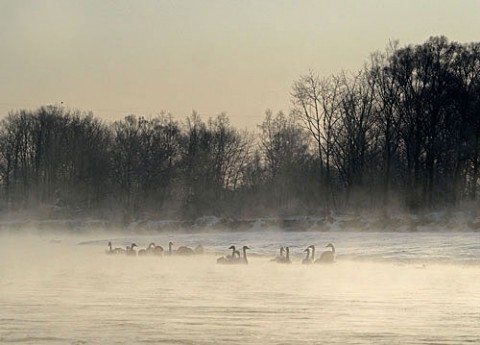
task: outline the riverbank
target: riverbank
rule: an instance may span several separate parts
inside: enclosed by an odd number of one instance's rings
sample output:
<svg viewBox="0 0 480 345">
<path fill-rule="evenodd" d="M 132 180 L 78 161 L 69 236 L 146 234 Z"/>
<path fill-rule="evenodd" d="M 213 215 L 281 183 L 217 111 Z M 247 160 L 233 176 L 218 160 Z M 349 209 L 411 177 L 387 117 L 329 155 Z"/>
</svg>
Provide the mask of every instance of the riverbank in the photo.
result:
<svg viewBox="0 0 480 345">
<path fill-rule="evenodd" d="M 185 232 L 234 231 L 266 231 L 271 230 L 294 231 L 316 231 L 320 232 L 337 231 L 366 231 L 399 232 L 446 231 L 480 231 L 480 216 L 465 212 L 433 212 L 420 215 L 406 214 L 397 214 L 388 216 L 375 214 L 330 214 L 326 216 L 263 217 L 246 219 L 224 218 L 212 216 L 205 216 L 193 220 L 159 219 L 147 217 L 126 222 L 120 222 L 113 220 L 83 217 L 64 219 L 39 219 L 24 217 L 15 219 L 13 215 L 4 215 L 0 221 L 0 231 L 56 231 L 89 232 L 114 230 L 129 233 Z"/>
</svg>

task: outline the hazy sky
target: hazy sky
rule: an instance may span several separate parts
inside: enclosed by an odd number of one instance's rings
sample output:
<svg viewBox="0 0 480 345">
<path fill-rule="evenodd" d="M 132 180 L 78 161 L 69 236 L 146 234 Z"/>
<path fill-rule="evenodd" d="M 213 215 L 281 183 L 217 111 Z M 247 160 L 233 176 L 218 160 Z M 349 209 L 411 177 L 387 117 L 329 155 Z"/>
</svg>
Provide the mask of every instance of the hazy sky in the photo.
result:
<svg viewBox="0 0 480 345">
<path fill-rule="evenodd" d="M 325 76 L 344 70 L 358 70 L 372 52 L 384 49 L 390 39 L 399 39 L 401 44 L 422 43 L 431 35 L 446 35 L 450 40 L 468 42 L 480 40 L 480 1 L 474 0 L 403 0 L 357 0 L 227 1 L 174 0 L 170 1 L 74 0 L 0 0 L 0 116 L 7 114 L 9 110 L 22 108 L 33 109 L 41 105 L 63 102 L 69 107 L 93 111 L 95 115 L 110 120 L 119 119 L 128 114 L 153 115 L 163 110 L 170 112 L 180 120 L 196 109 L 204 119 L 226 111 L 235 126 L 253 128 L 262 121 L 266 109 L 289 111 L 289 93 L 294 80 L 311 69 Z"/>
</svg>

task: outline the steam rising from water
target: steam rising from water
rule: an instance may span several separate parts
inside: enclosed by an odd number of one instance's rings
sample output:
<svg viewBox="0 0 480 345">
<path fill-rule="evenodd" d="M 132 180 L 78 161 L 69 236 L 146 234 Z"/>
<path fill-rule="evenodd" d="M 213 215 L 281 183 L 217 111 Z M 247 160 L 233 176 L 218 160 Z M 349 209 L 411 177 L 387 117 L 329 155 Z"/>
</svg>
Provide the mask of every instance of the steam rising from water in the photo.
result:
<svg viewBox="0 0 480 345">
<path fill-rule="evenodd" d="M 255 233 L 138 236 L 113 238 L 115 247 L 135 242 L 144 248 L 152 240 L 165 247 L 170 239 L 178 246 L 202 243 L 208 251 L 206 255 L 193 257 L 133 257 L 105 255 L 106 244 L 112 237 L 38 237 L 2 236 L 3 247 L 0 257 L 0 343 L 41 344 L 105 344 L 109 343 L 222 344 L 290 344 L 294 343 L 367 344 L 377 343 L 400 344 L 453 344 L 480 342 L 480 262 L 478 234 L 468 233 L 456 235 L 444 234 L 274 233 Z M 300 265 L 304 246 L 312 243 L 323 249 L 324 243 L 335 242 L 339 253 L 337 263 L 333 265 Z M 227 254 L 229 244 L 247 244 L 252 248 L 248 266 L 224 266 L 215 264 L 217 254 Z M 269 261 L 281 245 L 290 245 L 293 265 L 280 265 Z M 458 253 L 468 258 L 456 258 Z"/>
</svg>

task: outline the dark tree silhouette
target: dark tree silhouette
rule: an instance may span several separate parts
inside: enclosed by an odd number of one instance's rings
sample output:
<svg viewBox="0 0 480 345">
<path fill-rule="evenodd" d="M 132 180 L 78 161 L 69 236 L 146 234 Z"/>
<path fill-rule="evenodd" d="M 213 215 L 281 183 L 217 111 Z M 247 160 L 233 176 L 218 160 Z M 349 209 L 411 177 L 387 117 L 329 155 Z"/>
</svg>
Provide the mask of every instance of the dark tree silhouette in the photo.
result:
<svg viewBox="0 0 480 345">
<path fill-rule="evenodd" d="M 204 121 L 195 112 L 180 124 L 167 114 L 150 117 L 131 115 L 108 125 L 90 114 L 59 106 L 45 106 L 33 111 L 21 110 L 9 113 L 0 122 L 0 212 L 31 210 L 44 217 L 64 217 L 86 215 L 122 218 L 126 221 L 148 217 L 194 218 L 209 215 L 236 217 L 328 213 L 332 211 L 373 209 L 387 211 L 398 207 L 416 211 L 459 205 L 464 202 L 477 202 L 480 170 L 480 43 L 463 44 L 449 41 L 444 37 L 432 37 L 422 44 L 401 46 L 395 41 L 384 51 L 372 54 L 362 70 L 355 73 L 342 72 L 323 79 L 312 71 L 294 81 L 290 95 L 293 108 L 290 114 L 267 112 L 257 134 L 236 130 L 225 113 Z"/>
</svg>

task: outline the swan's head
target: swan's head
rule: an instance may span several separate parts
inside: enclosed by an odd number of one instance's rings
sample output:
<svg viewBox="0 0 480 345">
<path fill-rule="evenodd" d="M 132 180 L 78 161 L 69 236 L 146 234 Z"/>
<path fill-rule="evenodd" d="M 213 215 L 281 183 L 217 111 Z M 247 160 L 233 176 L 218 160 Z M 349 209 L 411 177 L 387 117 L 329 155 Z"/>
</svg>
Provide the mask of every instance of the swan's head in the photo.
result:
<svg viewBox="0 0 480 345">
<path fill-rule="evenodd" d="M 312 248 L 308 247 L 303 251 L 306 252 L 310 252 L 310 249 Z"/>
<path fill-rule="evenodd" d="M 132 243 L 131 248 L 132 250 L 134 247 L 138 247 L 136 243 Z"/>
<path fill-rule="evenodd" d="M 335 249 L 334 245 L 331 243 L 330 243 L 325 246 L 327 247 L 331 247 L 329 248 Z"/>
<path fill-rule="evenodd" d="M 149 244 L 149 248 L 154 247 L 155 247 L 155 243 L 153 242 L 152 242 Z"/>
<path fill-rule="evenodd" d="M 250 249 L 248 246 L 243 246 L 243 250 Z"/>
<path fill-rule="evenodd" d="M 169 246 L 173 246 L 173 242 L 170 241 L 169 244 Z"/>
<path fill-rule="evenodd" d="M 112 245 L 112 244 L 109 240 L 108 245 L 110 248 Z"/>
<path fill-rule="evenodd" d="M 315 245 L 309 245 L 311 246 L 307 247 L 307 250 L 309 248 L 313 250 L 315 249 Z"/>
<path fill-rule="evenodd" d="M 233 245 L 231 246 L 227 249 L 231 249 L 235 250 L 235 246 Z"/>
</svg>

